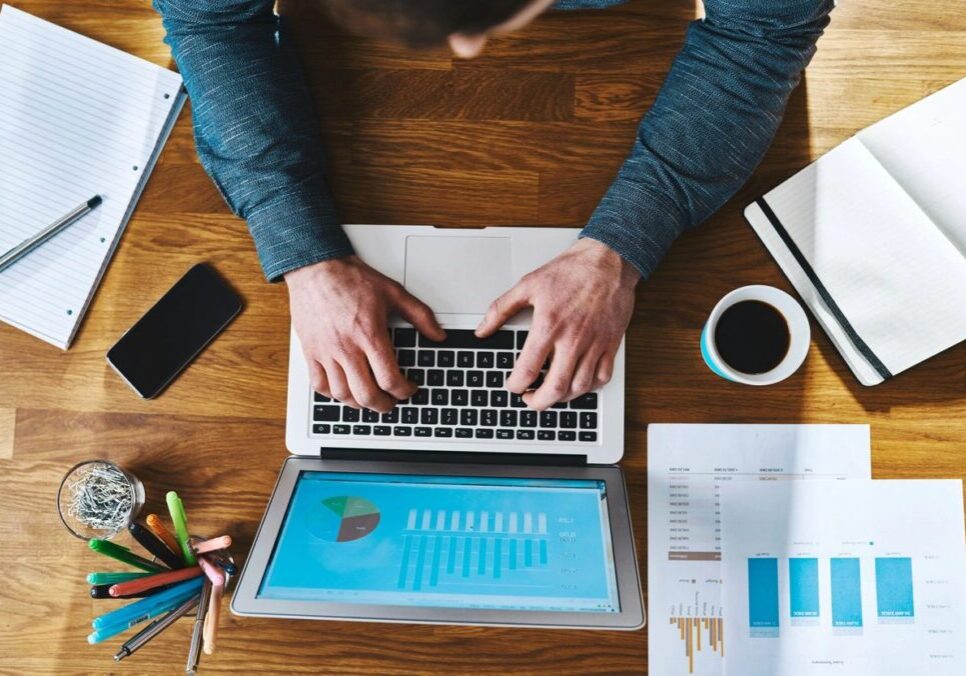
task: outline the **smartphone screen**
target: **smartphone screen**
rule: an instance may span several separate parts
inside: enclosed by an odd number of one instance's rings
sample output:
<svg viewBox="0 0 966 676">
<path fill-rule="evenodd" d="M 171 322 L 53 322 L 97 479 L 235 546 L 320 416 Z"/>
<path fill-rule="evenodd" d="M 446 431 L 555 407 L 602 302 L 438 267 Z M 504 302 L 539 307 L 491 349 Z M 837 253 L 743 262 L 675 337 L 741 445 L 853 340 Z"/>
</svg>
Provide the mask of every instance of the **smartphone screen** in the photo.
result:
<svg viewBox="0 0 966 676">
<path fill-rule="evenodd" d="M 144 398 L 154 398 L 219 334 L 242 309 L 241 299 L 206 263 L 193 266 L 138 322 L 136 322 L 107 353 L 107 360 L 124 379 Z"/>
</svg>

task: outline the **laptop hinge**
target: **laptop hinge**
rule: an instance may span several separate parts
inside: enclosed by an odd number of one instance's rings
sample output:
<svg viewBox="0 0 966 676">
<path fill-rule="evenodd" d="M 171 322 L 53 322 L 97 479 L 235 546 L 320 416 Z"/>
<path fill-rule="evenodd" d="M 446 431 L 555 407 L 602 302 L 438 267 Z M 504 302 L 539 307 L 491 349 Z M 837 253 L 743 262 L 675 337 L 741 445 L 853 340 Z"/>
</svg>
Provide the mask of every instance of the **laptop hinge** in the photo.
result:
<svg viewBox="0 0 966 676">
<path fill-rule="evenodd" d="M 587 465 L 587 456 L 580 454 L 540 454 L 439 451 L 415 451 L 327 448 L 320 448 L 320 458 L 328 460 L 363 460 L 367 461 L 480 464 L 526 465 L 577 466 Z"/>
</svg>

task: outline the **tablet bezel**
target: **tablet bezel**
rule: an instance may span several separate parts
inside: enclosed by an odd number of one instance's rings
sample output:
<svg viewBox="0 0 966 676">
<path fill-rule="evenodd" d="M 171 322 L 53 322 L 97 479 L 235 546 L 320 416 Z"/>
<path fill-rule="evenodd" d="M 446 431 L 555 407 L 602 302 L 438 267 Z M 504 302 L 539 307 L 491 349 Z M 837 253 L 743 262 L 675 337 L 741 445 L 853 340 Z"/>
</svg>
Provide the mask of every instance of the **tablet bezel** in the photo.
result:
<svg viewBox="0 0 966 676">
<path fill-rule="evenodd" d="M 625 484 L 621 468 L 614 466 L 506 466 L 471 464 L 381 461 L 329 460 L 318 458 L 290 457 L 284 462 L 232 599 L 231 610 L 235 615 L 279 618 L 518 627 L 536 627 L 633 630 L 643 628 L 645 619 L 638 566 Z M 487 477 L 603 480 L 606 484 L 608 513 L 620 610 L 616 613 L 606 613 L 396 606 L 324 601 L 300 601 L 257 598 L 257 594 L 270 561 L 299 476 L 302 471 Z"/>
</svg>

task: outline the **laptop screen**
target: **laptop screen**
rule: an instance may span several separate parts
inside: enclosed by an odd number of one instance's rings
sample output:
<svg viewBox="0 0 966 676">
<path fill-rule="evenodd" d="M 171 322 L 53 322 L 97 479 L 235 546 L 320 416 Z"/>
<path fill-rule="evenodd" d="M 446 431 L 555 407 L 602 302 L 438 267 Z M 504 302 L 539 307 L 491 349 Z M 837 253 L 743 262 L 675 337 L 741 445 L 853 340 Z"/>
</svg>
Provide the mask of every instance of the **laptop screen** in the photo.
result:
<svg viewBox="0 0 966 676">
<path fill-rule="evenodd" d="M 280 533 L 257 594 L 258 598 L 407 606 L 602 613 L 620 612 L 604 481 L 583 480 L 405 475 L 302 471 L 298 478 Z"/>
</svg>

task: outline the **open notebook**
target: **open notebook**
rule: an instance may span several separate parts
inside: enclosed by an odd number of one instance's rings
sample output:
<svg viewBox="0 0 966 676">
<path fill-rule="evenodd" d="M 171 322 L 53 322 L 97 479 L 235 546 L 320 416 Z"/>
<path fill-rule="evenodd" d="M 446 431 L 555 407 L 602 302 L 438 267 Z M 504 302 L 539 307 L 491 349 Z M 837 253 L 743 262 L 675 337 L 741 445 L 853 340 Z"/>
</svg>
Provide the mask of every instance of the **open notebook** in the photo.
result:
<svg viewBox="0 0 966 676">
<path fill-rule="evenodd" d="M 0 274 L 0 319 L 65 350 L 70 344 L 185 99 L 181 78 L 175 73 L 7 6 L 0 7 L 0 251 L 7 251 L 95 195 L 103 196 L 102 206 Z"/>
<path fill-rule="evenodd" d="M 860 382 L 872 386 L 966 339 L 966 78 L 865 129 L 747 207 L 744 215 L 815 315 Z"/>
</svg>

